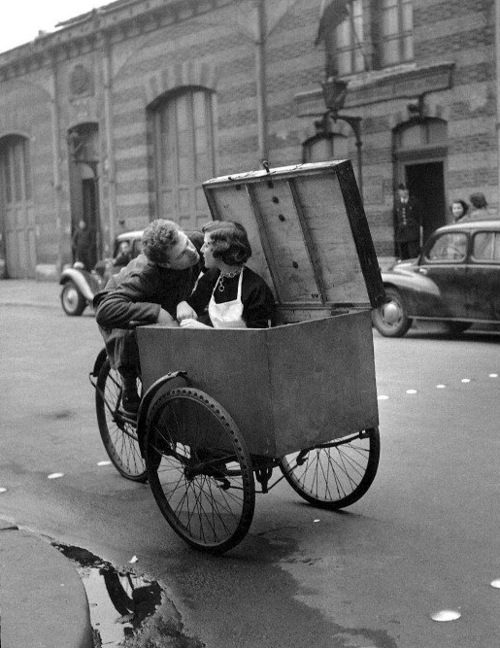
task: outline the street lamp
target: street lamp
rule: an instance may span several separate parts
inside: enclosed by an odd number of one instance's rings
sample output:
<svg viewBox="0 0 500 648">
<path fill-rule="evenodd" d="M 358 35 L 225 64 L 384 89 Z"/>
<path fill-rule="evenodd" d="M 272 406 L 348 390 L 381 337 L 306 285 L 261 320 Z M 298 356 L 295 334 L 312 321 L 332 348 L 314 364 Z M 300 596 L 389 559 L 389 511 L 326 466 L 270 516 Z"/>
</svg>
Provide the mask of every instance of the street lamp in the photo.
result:
<svg viewBox="0 0 500 648">
<path fill-rule="evenodd" d="M 323 96 L 327 109 L 320 120 L 316 121 L 315 125 L 320 133 L 327 135 L 331 134 L 332 130 L 331 122 L 343 121 L 349 124 L 355 136 L 355 142 L 357 150 L 358 181 L 361 198 L 363 195 L 362 170 L 362 154 L 361 149 L 362 145 L 361 134 L 361 117 L 338 114 L 343 108 L 347 94 L 348 82 L 341 80 L 336 77 L 330 77 L 322 84 Z"/>
</svg>

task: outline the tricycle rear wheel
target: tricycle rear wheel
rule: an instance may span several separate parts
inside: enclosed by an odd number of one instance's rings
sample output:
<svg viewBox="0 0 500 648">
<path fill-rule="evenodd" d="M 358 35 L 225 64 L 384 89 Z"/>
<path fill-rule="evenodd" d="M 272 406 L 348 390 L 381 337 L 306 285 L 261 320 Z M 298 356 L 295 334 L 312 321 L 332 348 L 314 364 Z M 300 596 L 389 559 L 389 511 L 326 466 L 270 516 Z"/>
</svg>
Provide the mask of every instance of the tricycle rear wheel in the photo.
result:
<svg viewBox="0 0 500 648">
<path fill-rule="evenodd" d="M 114 466 L 122 476 L 133 481 L 145 482 L 147 477 L 145 462 L 142 457 L 138 441 L 135 422 L 125 415 L 121 408 L 121 397 L 123 390 L 121 377 L 118 371 L 112 368 L 107 358 L 102 365 L 98 375 L 95 400 L 98 425 L 102 440 L 107 453 Z"/>
<path fill-rule="evenodd" d="M 237 545 L 247 533 L 253 517 L 255 502 L 255 487 L 251 459 L 237 425 L 226 411 L 217 401 L 198 389 L 181 387 L 162 395 L 152 403 L 146 424 L 145 451 L 148 479 L 154 496 L 162 514 L 175 532 L 194 548 L 219 555 Z"/>
<path fill-rule="evenodd" d="M 280 462 L 280 468 L 287 481 L 298 494 L 314 506 L 335 510 L 348 506 L 359 500 L 368 490 L 376 475 L 380 454 L 380 440 L 378 428 L 370 428 L 358 434 L 336 439 L 320 446 L 285 456 Z"/>
</svg>

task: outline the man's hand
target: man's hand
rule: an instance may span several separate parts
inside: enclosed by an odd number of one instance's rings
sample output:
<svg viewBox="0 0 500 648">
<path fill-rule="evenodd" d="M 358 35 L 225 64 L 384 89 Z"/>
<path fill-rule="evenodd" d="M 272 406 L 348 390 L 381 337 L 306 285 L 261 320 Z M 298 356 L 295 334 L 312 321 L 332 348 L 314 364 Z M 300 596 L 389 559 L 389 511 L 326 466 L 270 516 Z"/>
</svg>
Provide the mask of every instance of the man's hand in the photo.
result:
<svg viewBox="0 0 500 648">
<path fill-rule="evenodd" d="M 176 316 L 179 323 L 186 319 L 198 320 L 197 315 L 193 308 L 185 301 L 181 301 L 177 306 Z"/>
<path fill-rule="evenodd" d="M 171 316 L 169 312 L 161 308 L 158 315 L 157 322 L 155 323 L 166 326 L 177 327 L 178 325 L 177 321 Z"/>
<path fill-rule="evenodd" d="M 191 318 L 187 318 L 180 322 L 180 326 L 183 328 L 196 329 L 206 329 L 213 328 L 211 327 Z"/>
</svg>

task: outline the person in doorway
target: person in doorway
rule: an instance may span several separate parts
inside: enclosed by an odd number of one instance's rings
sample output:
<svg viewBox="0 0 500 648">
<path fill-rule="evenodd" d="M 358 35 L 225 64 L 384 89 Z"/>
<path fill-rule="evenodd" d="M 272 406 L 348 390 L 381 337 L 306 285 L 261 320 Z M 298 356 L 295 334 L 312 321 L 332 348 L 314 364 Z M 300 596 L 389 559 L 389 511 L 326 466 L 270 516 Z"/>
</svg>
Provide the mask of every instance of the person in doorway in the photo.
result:
<svg viewBox="0 0 500 648">
<path fill-rule="evenodd" d="M 455 199 L 451 202 L 450 209 L 452 216 L 454 224 L 455 223 L 459 222 L 465 219 L 467 220 L 467 215 L 469 211 L 469 206 L 464 200 L 460 199 Z"/>
<path fill-rule="evenodd" d="M 471 210 L 469 216 L 470 220 L 477 220 L 485 218 L 489 218 L 488 208 L 488 204 L 484 194 L 480 192 L 476 192 L 471 194 L 469 198 L 471 205 Z"/>
<path fill-rule="evenodd" d="M 91 233 L 88 228 L 87 223 L 82 218 L 78 223 L 72 237 L 72 249 L 74 261 L 82 263 L 85 270 L 90 271 L 91 267 L 90 258 L 91 246 L 92 242 L 91 237 Z"/>
<path fill-rule="evenodd" d="M 421 243 L 421 229 L 422 225 L 420 212 L 418 203 L 414 198 L 410 196 L 407 187 L 403 184 L 399 184 L 393 210 L 396 248 L 399 259 L 403 260 L 417 257 L 420 251 Z"/>
<path fill-rule="evenodd" d="M 233 221 L 215 221 L 202 228 L 204 233 L 204 243 L 202 249 L 206 271 L 199 280 L 196 288 L 188 299 L 180 303 L 177 308 L 177 318 L 181 326 L 187 328 L 266 328 L 272 323 L 274 311 L 274 298 L 270 289 L 260 276 L 245 265 L 252 253 L 246 230 L 241 224 Z"/>
<path fill-rule="evenodd" d="M 133 417 L 137 412 L 141 400 L 137 392 L 137 379 L 140 375 L 139 354 L 133 326 L 145 324 L 157 324 L 178 326 L 175 316 L 177 304 L 189 296 L 198 277 L 200 257 L 194 244 L 175 222 L 158 218 L 145 228 L 142 238 L 142 253 L 111 278 L 104 290 L 96 294 L 93 301 L 97 322 L 103 336 L 111 365 L 120 372 L 123 384 L 122 409 Z"/>
</svg>

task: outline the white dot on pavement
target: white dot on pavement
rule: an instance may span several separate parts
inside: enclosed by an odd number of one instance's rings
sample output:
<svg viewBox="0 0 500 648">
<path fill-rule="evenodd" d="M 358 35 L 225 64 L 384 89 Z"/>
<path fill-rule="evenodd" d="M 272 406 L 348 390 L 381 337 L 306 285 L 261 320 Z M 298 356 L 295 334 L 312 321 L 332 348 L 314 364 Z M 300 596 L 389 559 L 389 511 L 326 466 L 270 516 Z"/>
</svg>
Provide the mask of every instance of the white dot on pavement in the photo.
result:
<svg viewBox="0 0 500 648">
<path fill-rule="evenodd" d="M 0 487 L 0 493 L 4 493 L 7 492 L 7 488 L 3 487 Z"/>
<path fill-rule="evenodd" d="M 436 385 L 437 390 L 438 389 L 442 389 L 446 388 L 446 385 L 444 384 L 440 384 Z"/>
<path fill-rule="evenodd" d="M 64 473 L 63 473 L 55 472 L 57 473 L 52 473 L 47 476 L 48 479 L 56 479 L 64 476 Z"/>
<path fill-rule="evenodd" d="M 104 460 L 106 461 L 100 461 L 96 464 L 99 466 L 106 466 L 111 464 L 111 461 L 110 461 Z"/>
<path fill-rule="evenodd" d="M 379 395 L 378 398 L 378 400 L 388 400 L 389 398 L 389 396 L 385 395 Z"/>
<path fill-rule="evenodd" d="M 498 373 L 490 373 L 489 376 L 491 378 L 496 378 L 498 377 Z"/>
<path fill-rule="evenodd" d="M 417 394 L 417 390 L 413 389 L 409 389 L 405 391 L 407 392 L 405 393 L 410 394 Z"/>
<path fill-rule="evenodd" d="M 432 614 L 431 615 L 432 620 L 442 622 L 449 621 L 458 620 L 461 616 L 460 612 L 453 610 L 441 610 Z"/>
<path fill-rule="evenodd" d="M 464 378 L 460 381 L 463 383 L 469 383 L 472 381 L 468 378 Z"/>
<path fill-rule="evenodd" d="M 492 588 L 500 589 L 500 579 L 494 579 L 490 584 Z"/>
</svg>

